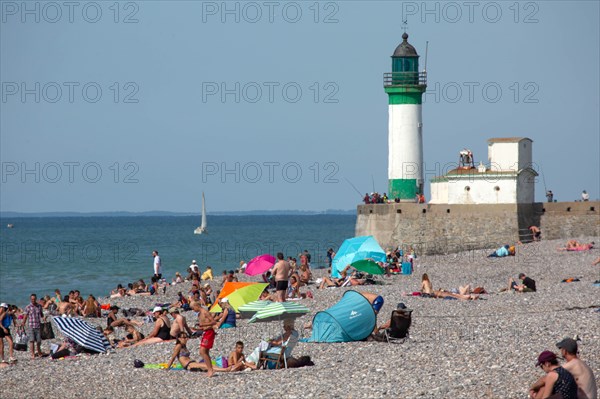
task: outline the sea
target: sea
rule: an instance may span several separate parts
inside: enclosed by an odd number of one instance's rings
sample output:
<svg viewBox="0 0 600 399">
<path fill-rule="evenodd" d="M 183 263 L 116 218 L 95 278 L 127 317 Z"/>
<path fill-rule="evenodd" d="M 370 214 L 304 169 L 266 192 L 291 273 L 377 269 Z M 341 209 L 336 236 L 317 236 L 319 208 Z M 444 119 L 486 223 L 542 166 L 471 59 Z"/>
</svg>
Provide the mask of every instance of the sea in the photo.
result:
<svg viewBox="0 0 600 399">
<path fill-rule="evenodd" d="M 152 250 L 157 250 L 161 258 L 163 277 L 170 283 L 178 270 L 183 276 L 194 259 L 203 271 L 210 265 L 217 280 L 223 271 L 239 269 L 241 261 L 247 261 L 260 254 L 283 252 L 285 256 L 297 257 L 304 249 L 311 253 L 311 267 L 327 267 L 326 251 L 330 248 L 337 249 L 345 239 L 354 236 L 356 215 L 321 215 L 209 216 L 208 232 L 199 236 L 192 233 L 199 223 L 199 216 L 131 216 L 22 217 L 0 218 L 0 301 L 21 306 L 28 303 L 30 294 L 51 295 L 57 287 L 64 296 L 71 290 L 79 290 L 85 298 L 90 294 L 97 297 L 106 296 L 120 283 L 124 285 L 142 278 L 148 283 L 153 273 Z M 14 228 L 6 228 L 9 223 Z"/>
</svg>

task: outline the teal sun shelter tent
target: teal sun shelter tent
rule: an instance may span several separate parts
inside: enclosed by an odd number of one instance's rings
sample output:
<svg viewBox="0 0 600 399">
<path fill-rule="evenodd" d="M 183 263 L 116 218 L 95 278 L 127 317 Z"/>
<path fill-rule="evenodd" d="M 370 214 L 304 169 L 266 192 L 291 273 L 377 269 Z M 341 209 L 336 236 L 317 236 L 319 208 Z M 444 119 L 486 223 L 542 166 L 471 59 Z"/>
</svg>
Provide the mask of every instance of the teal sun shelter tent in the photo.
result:
<svg viewBox="0 0 600 399">
<path fill-rule="evenodd" d="M 312 336 L 306 341 L 313 342 L 327 343 L 359 341 L 366 339 L 372 332 L 376 325 L 376 316 L 371 304 L 364 296 L 357 292 L 352 290 L 347 290 L 344 294 L 339 302 L 326 310 L 316 313 L 313 319 L 312 326 Z"/>
<path fill-rule="evenodd" d="M 331 275 L 336 278 L 340 277 L 340 272 L 348 265 L 359 260 L 370 259 L 377 262 L 386 262 L 386 254 L 379 244 L 373 236 L 360 236 L 345 240 L 338 250 L 332 262 L 332 268 Z"/>
</svg>

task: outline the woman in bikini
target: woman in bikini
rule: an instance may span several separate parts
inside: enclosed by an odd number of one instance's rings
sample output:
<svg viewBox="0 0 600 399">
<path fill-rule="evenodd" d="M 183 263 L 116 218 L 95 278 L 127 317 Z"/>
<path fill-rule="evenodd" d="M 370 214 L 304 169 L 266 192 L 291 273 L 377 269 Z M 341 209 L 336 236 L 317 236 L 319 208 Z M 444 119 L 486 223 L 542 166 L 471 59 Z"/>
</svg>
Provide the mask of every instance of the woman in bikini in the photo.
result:
<svg viewBox="0 0 600 399">
<path fill-rule="evenodd" d="M 207 371 L 207 368 L 205 364 L 190 359 L 190 352 L 186 346 L 189 336 L 186 332 L 181 332 L 177 338 L 176 343 L 173 354 L 170 359 L 166 367 L 167 371 L 171 368 L 176 358 L 177 358 L 182 367 L 186 370 L 193 371 Z M 223 368 L 217 367 L 213 365 L 213 371 L 229 371 L 229 368 Z"/>
</svg>

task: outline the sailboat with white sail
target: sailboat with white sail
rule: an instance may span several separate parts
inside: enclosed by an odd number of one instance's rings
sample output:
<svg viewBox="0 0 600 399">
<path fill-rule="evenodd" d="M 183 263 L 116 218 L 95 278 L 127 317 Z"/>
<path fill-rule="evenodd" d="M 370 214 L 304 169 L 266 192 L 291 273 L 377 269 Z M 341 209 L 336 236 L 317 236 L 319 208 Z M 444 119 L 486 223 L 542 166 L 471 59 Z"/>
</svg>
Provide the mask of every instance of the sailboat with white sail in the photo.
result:
<svg viewBox="0 0 600 399">
<path fill-rule="evenodd" d="M 202 194 L 202 214 L 201 225 L 194 230 L 194 234 L 200 234 L 207 233 L 207 222 L 206 215 L 205 198 L 204 191 Z"/>
</svg>

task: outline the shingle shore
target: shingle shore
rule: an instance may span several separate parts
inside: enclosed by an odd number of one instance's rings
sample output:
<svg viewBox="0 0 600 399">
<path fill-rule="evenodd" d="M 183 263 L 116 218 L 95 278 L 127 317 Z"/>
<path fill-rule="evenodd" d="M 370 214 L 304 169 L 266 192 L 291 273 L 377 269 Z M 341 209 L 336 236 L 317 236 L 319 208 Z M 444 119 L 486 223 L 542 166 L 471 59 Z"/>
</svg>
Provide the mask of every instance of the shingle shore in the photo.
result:
<svg viewBox="0 0 600 399">
<path fill-rule="evenodd" d="M 118 397 L 155 398 L 223 398 L 304 397 L 365 398 L 395 397 L 410 398 L 526 398 L 528 385 L 539 377 L 541 372 L 535 365 L 537 354 L 546 349 L 556 351 L 555 343 L 566 336 L 580 336 L 580 354 L 600 379 L 600 288 L 591 284 L 600 278 L 600 265 L 590 265 L 600 254 L 598 248 L 588 252 L 558 252 L 555 248 L 565 244 L 563 240 L 519 245 L 517 257 L 497 259 L 485 258 L 491 250 L 436 256 L 419 256 L 413 275 L 384 278 L 385 284 L 350 288 L 380 294 L 386 299 L 379 316 L 379 323 L 384 322 L 399 301 L 414 309 L 410 340 L 403 344 L 364 342 L 333 344 L 299 343 L 294 352 L 296 356 L 309 355 L 316 366 L 296 369 L 217 374 L 212 380 L 203 373 L 142 369 L 133 368 L 133 359 L 139 359 L 147 363 L 167 362 L 175 345 L 171 342 L 115 351 L 109 354 L 58 361 L 45 359 L 30 361 L 28 352 L 16 352 L 18 364 L 0 370 L 0 398 L 113 398 Z M 245 341 L 247 354 L 264 338 L 275 335 L 281 327 L 276 323 L 248 324 L 246 320 L 239 320 L 238 328 L 219 332 L 211 355 L 227 355 L 237 340 Z M 428 299 L 403 295 L 419 289 L 421 275 L 428 272 L 435 288 L 451 289 L 470 282 L 474 286 L 482 286 L 495 294 L 483 295 L 484 300 L 471 301 Z M 177 291 L 189 289 L 189 282 L 168 289 L 167 293 L 151 297 L 132 297 L 100 300 L 123 307 L 151 308 L 156 302 L 175 302 Z M 312 312 L 296 321 L 297 328 L 311 319 L 315 312 L 327 308 L 339 300 L 346 288 L 318 290 L 312 285 L 313 298 L 302 301 Z M 520 271 L 536 280 L 538 293 L 496 293 L 506 285 L 508 277 L 516 277 Z M 197 339 L 187 345 L 192 351 L 192 358 L 199 359 Z M 194 312 L 185 312 L 189 324 L 195 324 Z M 58 333 L 56 340 L 44 341 L 42 349 L 48 352 L 50 342 L 59 342 Z M 561 283 L 567 277 L 579 277 L 581 282 Z M 105 325 L 105 319 L 86 319 L 93 323 Z M 146 335 L 153 326 L 146 323 L 141 330 Z M 579 240 L 598 242 L 598 237 Z M 326 271 L 316 270 L 315 275 L 322 275 Z"/>
</svg>

